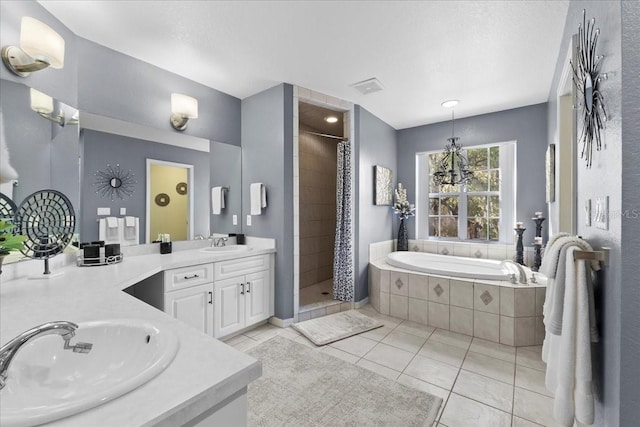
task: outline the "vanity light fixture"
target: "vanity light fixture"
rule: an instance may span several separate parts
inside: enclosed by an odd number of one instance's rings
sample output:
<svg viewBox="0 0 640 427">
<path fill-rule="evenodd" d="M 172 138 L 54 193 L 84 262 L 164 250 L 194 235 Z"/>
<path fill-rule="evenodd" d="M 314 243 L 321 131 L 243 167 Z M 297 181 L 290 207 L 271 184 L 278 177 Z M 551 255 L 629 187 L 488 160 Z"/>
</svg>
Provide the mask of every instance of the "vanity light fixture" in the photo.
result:
<svg viewBox="0 0 640 427">
<path fill-rule="evenodd" d="M 32 72 L 40 70 L 50 67 L 58 69 L 63 68 L 64 62 L 65 42 L 62 37 L 47 25 L 33 18 L 25 16 L 21 20 L 20 43 L 20 47 L 14 46 L 3 46 L 1 53 L 2 59 L 7 68 L 20 77 L 26 77 Z"/>
<path fill-rule="evenodd" d="M 198 118 L 198 100 L 195 98 L 181 94 L 175 93 L 171 93 L 171 114 L 170 121 L 175 130 L 183 131 L 186 129 L 188 120 L 191 118 Z"/>
<path fill-rule="evenodd" d="M 438 165 L 436 170 L 433 174 L 435 183 L 439 185 L 449 185 L 466 184 L 472 178 L 473 173 L 468 167 L 468 161 L 462 147 L 462 145 L 458 144 L 459 138 L 454 136 L 454 112 L 452 109 L 452 137 L 447 139 L 448 144 L 438 160 Z M 444 101 L 441 105 L 446 108 L 451 108 L 459 103 L 459 100 Z"/>
<path fill-rule="evenodd" d="M 328 116 L 323 119 L 328 123 L 333 124 L 338 122 L 338 118 L 335 116 Z"/>
<path fill-rule="evenodd" d="M 58 115 L 51 115 L 55 111 L 53 98 L 48 95 L 30 87 L 30 105 L 32 110 L 42 117 L 61 126 L 65 126 L 65 119 L 64 114 L 61 109 Z"/>
</svg>

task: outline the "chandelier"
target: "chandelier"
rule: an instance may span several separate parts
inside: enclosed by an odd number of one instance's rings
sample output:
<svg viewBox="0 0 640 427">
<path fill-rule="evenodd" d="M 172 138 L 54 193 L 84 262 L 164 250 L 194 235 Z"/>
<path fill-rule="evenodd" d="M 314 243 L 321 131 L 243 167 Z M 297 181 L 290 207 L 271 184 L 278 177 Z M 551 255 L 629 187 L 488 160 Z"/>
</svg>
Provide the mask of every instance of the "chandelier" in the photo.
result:
<svg viewBox="0 0 640 427">
<path fill-rule="evenodd" d="M 468 161 L 462 149 L 462 145 L 458 144 L 459 138 L 454 136 L 454 113 L 452 109 L 452 137 L 447 139 L 448 143 L 437 161 L 438 165 L 436 170 L 433 174 L 434 180 L 437 185 L 449 185 L 466 184 L 473 177 L 473 171 L 469 170 L 468 165 Z"/>
</svg>

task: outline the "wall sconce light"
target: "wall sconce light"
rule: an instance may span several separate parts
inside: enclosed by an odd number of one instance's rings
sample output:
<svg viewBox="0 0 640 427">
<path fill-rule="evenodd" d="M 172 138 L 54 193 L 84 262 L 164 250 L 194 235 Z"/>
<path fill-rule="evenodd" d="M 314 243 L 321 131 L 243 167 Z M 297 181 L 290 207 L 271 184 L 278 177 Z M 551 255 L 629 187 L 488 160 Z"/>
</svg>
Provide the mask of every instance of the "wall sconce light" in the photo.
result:
<svg viewBox="0 0 640 427">
<path fill-rule="evenodd" d="M 65 125 L 64 115 L 61 109 L 59 115 L 51 115 L 55 111 L 53 98 L 46 94 L 30 87 L 30 105 L 32 110 L 42 117 L 61 126 Z"/>
<path fill-rule="evenodd" d="M 176 130 L 183 131 L 186 129 L 188 120 L 191 118 L 198 118 L 198 100 L 192 97 L 176 93 L 171 93 L 171 115 L 170 120 L 171 124 Z"/>
<path fill-rule="evenodd" d="M 22 77 L 26 77 L 32 72 L 49 67 L 58 69 L 63 68 L 64 60 L 65 42 L 63 38 L 47 25 L 33 18 L 24 16 L 21 21 L 20 47 L 12 46 L 7 46 L 3 47 L 1 53 L 2 59 L 7 68 L 17 75 Z"/>
</svg>

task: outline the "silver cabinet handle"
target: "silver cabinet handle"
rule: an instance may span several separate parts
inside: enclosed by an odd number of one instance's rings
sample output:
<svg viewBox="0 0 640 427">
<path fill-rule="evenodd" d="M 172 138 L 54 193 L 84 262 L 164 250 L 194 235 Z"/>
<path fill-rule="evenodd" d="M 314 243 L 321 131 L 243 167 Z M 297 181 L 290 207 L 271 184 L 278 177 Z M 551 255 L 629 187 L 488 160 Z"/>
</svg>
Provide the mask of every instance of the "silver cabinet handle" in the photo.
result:
<svg viewBox="0 0 640 427">
<path fill-rule="evenodd" d="M 245 284 L 243 283 L 241 283 L 241 292 L 240 292 L 243 296 L 245 293 Z"/>
<path fill-rule="evenodd" d="M 213 304 L 213 292 L 209 291 L 208 293 L 209 295 L 209 299 L 208 303 L 211 304 Z"/>
<path fill-rule="evenodd" d="M 249 293 L 250 293 L 250 287 L 251 283 L 249 282 L 247 282 L 246 285 L 246 292 Z"/>
<path fill-rule="evenodd" d="M 200 276 L 197 274 L 195 274 L 191 276 L 186 276 L 185 274 L 184 278 L 185 280 L 194 279 L 192 278 L 197 278 Z"/>
</svg>

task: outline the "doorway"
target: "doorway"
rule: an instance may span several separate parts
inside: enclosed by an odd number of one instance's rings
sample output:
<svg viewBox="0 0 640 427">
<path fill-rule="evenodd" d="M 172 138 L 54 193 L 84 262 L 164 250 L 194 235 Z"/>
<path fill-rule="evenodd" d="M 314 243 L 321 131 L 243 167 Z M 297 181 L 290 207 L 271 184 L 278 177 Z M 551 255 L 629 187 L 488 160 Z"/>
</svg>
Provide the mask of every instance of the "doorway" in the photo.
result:
<svg viewBox="0 0 640 427">
<path fill-rule="evenodd" d="M 158 240 L 158 234 L 168 234 L 171 240 L 189 240 L 193 238 L 193 200 L 192 193 L 194 165 L 183 164 L 151 159 L 147 159 L 146 178 L 146 244 Z"/>
</svg>

